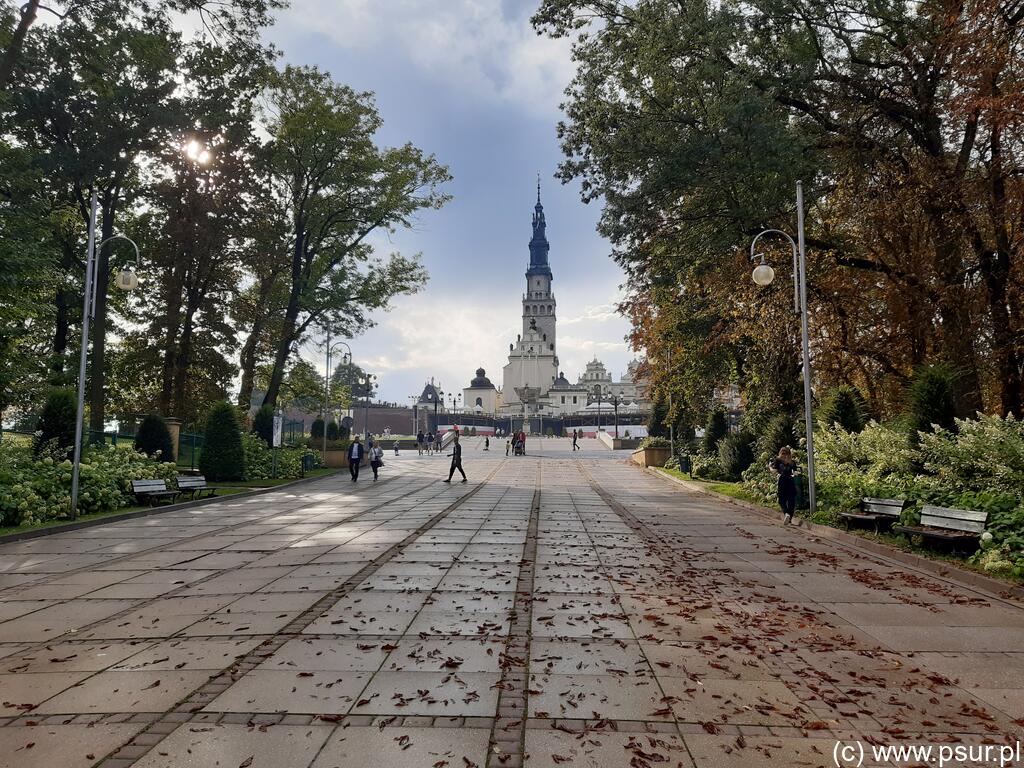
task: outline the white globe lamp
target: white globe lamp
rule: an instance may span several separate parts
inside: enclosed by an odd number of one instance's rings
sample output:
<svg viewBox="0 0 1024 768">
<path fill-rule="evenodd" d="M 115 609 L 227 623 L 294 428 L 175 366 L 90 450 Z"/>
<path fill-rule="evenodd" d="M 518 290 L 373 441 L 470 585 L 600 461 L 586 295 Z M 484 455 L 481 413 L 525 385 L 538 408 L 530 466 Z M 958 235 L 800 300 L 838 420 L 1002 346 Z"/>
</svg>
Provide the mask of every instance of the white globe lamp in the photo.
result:
<svg viewBox="0 0 1024 768">
<path fill-rule="evenodd" d="M 762 261 L 762 263 L 755 267 L 752 273 L 753 282 L 759 286 L 764 287 L 770 285 L 774 279 L 775 275 L 774 269 L 770 266 Z"/>
<path fill-rule="evenodd" d="M 123 291 L 129 292 L 135 290 L 138 285 L 138 276 L 130 269 L 124 269 L 119 271 L 116 277 L 115 282 L 117 288 Z"/>
</svg>

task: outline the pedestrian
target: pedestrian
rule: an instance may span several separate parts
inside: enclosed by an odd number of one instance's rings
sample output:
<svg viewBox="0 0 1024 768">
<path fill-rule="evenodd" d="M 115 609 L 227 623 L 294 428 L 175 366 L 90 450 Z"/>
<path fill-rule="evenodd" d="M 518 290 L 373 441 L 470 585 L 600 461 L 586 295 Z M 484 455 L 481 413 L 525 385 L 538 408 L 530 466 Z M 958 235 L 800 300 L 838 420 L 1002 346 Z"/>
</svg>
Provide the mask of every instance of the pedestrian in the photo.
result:
<svg viewBox="0 0 1024 768">
<path fill-rule="evenodd" d="M 443 449 L 442 440 L 443 437 L 440 431 L 435 433 L 434 438 L 435 442 L 434 449 L 438 454 Z"/>
<path fill-rule="evenodd" d="M 489 436 L 485 436 L 485 445 L 484 449 L 485 451 L 489 451 Z"/>
<path fill-rule="evenodd" d="M 575 451 L 579 450 L 578 441 L 578 432 L 574 427 L 572 434 L 572 450 Z"/>
<path fill-rule="evenodd" d="M 422 456 L 424 448 L 424 444 L 425 438 L 424 434 L 422 430 L 417 433 L 416 442 L 417 440 L 418 455 Z"/>
<path fill-rule="evenodd" d="M 374 482 L 377 482 L 379 469 L 383 464 L 383 450 L 378 443 L 376 443 L 372 440 L 369 441 L 369 449 L 370 465 L 373 472 L 373 478 Z"/>
<path fill-rule="evenodd" d="M 526 454 L 525 446 L 526 448 L 526 435 L 525 431 L 521 429 L 519 433 L 519 440 L 521 452 L 522 456 Z"/>
<path fill-rule="evenodd" d="M 360 441 L 360 437 L 358 434 L 354 436 L 353 441 L 350 447 L 348 456 L 349 462 L 350 473 L 352 481 L 355 483 L 358 479 L 360 463 L 364 455 L 364 448 Z"/>
<path fill-rule="evenodd" d="M 780 449 L 777 457 L 770 462 L 769 468 L 773 474 L 777 475 L 777 489 L 779 505 L 784 515 L 784 525 L 790 525 L 795 511 L 796 495 L 796 486 L 794 475 L 798 468 L 791 449 L 787 446 Z"/>
<path fill-rule="evenodd" d="M 396 439 L 394 442 L 393 447 L 394 451 L 394 455 L 397 456 L 399 455 L 399 449 L 400 441 Z"/>
<path fill-rule="evenodd" d="M 512 447 L 511 437 L 506 436 L 506 456 L 510 456 L 511 445 Z"/>
<path fill-rule="evenodd" d="M 434 448 L 434 434 L 428 431 L 426 438 L 426 446 L 428 455 L 432 455 Z"/>
<path fill-rule="evenodd" d="M 459 436 L 456 432 L 452 446 L 453 452 L 449 454 L 452 458 L 452 462 L 450 468 L 449 477 L 443 482 L 450 483 L 457 468 L 462 476 L 462 483 L 467 483 L 467 478 L 462 466 L 462 449 L 459 440 Z"/>
</svg>

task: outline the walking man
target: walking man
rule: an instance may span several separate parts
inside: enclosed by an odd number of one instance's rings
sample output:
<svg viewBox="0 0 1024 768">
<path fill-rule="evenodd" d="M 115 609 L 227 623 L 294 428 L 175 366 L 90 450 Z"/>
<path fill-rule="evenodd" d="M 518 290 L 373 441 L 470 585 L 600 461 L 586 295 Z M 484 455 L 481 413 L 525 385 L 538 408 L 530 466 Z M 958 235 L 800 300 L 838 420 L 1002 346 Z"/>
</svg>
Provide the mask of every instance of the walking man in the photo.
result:
<svg viewBox="0 0 1024 768">
<path fill-rule="evenodd" d="M 434 448 L 434 436 L 432 432 L 428 432 L 426 438 L 426 443 L 427 451 L 428 455 L 432 455 Z"/>
<path fill-rule="evenodd" d="M 453 450 L 452 455 L 452 462 L 450 468 L 449 477 L 444 482 L 449 484 L 457 468 L 462 477 L 462 483 L 466 483 L 467 479 L 464 471 L 462 467 L 462 459 L 461 461 L 462 451 L 457 432 L 452 443 Z"/>
<path fill-rule="evenodd" d="M 424 447 L 425 436 L 421 429 L 417 434 L 416 439 L 418 451 L 418 455 L 422 456 Z"/>
<path fill-rule="evenodd" d="M 572 435 L 572 450 L 575 451 L 579 450 L 578 443 L 578 432 L 574 427 Z"/>
<path fill-rule="evenodd" d="M 434 434 L 434 449 L 438 454 L 442 449 L 442 435 L 439 431 Z"/>
<path fill-rule="evenodd" d="M 355 435 L 348 454 L 350 472 L 352 481 L 356 482 L 358 479 L 360 463 L 364 455 L 364 448 L 360 441 L 360 435 Z"/>
</svg>

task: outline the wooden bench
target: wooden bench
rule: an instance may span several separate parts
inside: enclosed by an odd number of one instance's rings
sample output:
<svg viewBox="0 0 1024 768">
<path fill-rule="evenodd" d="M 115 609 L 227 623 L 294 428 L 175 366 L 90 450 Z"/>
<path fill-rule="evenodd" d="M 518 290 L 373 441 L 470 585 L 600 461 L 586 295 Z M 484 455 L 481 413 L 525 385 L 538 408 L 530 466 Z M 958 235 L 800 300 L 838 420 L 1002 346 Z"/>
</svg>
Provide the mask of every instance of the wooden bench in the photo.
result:
<svg viewBox="0 0 1024 768">
<path fill-rule="evenodd" d="M 192 476 L 179 476 L 175 479 L 178 490 L 181 494 L 190 493 L 190 499 L 203 498 L 203 492 L 207 492 L 207 498 L 215 496 L 217 489 L 209 487 L 203 475 L 194 475 Z"/>
<path fill-rule="evenodd" d="M 179 491 L 168 489 L 165 481 L 161 479 L 144 479 L 142 480 L 133 480 L 131 483 L 132 492 L 140 502 L 148 499 L 150 506 L 154 506 L 159 502 L 172 503 L 179 494 Z"/>
<path fill-rule="evenodd" d="M 985 528 L 987 521 L 987 512 L 932 506 L 923 506 L 921 514 L 921 523 L 915 526 L 894 526 L 893 530 L 911 536 L 919 536 L 926 540 L 940 542 L 954 549 L 967 545 L 975 545 Z"/>
<path fill-rule="evenodd" d="M 863 497 L 860 503 L 860 510 L 856 512 L 848 512 L 838 513 L 848 527 L 851 522 L 864 523 L 871 523 L 874 527 L 876 534 L 879 530 L 880 524 L 891 525 L 897 522 L 903 510 L 909 505 L 909 501 L 903 500 Z"/>
</svg>

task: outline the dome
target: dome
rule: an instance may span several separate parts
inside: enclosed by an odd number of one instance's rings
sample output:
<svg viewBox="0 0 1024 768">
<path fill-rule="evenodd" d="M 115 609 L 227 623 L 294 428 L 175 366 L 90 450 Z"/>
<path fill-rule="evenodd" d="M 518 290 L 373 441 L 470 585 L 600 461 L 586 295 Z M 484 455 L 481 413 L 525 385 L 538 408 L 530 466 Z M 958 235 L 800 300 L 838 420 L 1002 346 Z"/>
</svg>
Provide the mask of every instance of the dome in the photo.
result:
<svg viewBox="0 0 1024 768">
<path fill-rule="evenodd" d="M 470 383 L 470 388 L 477 389 L 493 389 L 495 388 L 491 381 L 485 376 L 485 369 L 479 367 L 476 371 L 476 376 Z"/>
<path fill-rule="evenodd" d="M 565 378 L 563 373 L 559 371 L 559 376 L 555 381 L 551 389 L 567 389 L 571 387 L 570 382 Z"/>
</svg>

